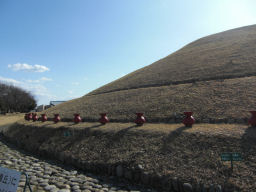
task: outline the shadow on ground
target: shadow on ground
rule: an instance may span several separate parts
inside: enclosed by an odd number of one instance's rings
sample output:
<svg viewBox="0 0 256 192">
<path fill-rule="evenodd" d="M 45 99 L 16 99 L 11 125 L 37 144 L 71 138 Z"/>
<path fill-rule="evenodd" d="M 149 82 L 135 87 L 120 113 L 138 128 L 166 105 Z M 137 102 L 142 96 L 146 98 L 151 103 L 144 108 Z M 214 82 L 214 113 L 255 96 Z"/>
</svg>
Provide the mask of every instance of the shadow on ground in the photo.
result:
<svg viewBox="0 0 256 192">
<path fill-rule="evenodd" d="M 169 149 L 168 145 L 175 141 L 175 139 L 179 137 L 183 132 L 184 131 L 193 127 L 189 127 L 183 126 L 181 127 L 180 127 L 173 131 L 168 134 L 168 136 L 163 139 L 163 146 L 161 150 L 163 152 L 168 151 L 168 147 Z"/>
</svg>

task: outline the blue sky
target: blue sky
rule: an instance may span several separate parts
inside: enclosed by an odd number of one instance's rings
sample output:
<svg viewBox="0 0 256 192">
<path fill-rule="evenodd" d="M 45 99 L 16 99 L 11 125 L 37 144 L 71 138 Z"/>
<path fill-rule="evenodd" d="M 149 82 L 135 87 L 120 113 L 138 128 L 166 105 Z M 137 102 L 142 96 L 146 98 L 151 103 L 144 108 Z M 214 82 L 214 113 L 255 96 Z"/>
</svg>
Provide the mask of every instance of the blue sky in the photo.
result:
<svg viewBox="0 0 256 192">
<path fill-rule="evenodd" d="M 189 43 L 201 37 L 237 27 L 256 24 L 256 1 L 251 0 L 154 0 L 24 0 L 0 0 L 0 81 L 22 87 L 34 94 L 39 104 L 48 104 L 50 100 L 68 100 L 82 96 L 91 91 L 142 67 L 146 66 L 168 55 Z"/>
</svg>

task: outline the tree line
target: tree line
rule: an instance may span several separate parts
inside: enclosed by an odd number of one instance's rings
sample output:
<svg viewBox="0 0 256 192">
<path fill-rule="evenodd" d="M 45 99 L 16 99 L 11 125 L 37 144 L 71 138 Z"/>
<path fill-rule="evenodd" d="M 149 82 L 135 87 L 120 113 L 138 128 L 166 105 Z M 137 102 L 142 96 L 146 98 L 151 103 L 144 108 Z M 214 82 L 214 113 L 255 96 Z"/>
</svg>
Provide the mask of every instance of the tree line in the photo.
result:
<svg viewBox="0 0 256 192">
<path fill-rule="evenodd" d="M 29 112 L 29 111 L 34 109 L 37 105 L 36 101 L 33 95 L 30 93 L 26 91 L 21 88 L 11 85 L 0 83 L 0 111 L 1 113 L 14 112 Z"/>
</svg>

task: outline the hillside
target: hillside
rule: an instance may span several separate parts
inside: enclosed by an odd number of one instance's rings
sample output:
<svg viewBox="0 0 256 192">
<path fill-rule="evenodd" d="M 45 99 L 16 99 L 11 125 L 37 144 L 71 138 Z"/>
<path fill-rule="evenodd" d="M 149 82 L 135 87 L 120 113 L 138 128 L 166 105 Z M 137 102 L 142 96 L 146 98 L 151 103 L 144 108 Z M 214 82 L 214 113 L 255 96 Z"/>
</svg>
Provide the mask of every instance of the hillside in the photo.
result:
<svg viewBox="0 0 256 192">
<path fill-rule="evenodd" d="M 116 169 L 120 164 L 128 174 L 124 174 L 125 178 L 136 183 L 143 183 L 162 191 L 175 191 L 162 189 L 169 186 L 176 187 L 175 181 L 177 178 L 183 183 L 191 183 L 199 191 L 216 191 L 214 190 L 200 190 L 196 187 L 198 183 L 202 183 L 208 188 L 212 185 L 221 185 L 225 191 L 231 192 L 236 191 L 255 191 L 256 186 L 255 181 L 256 177 L 255 173 L 256 163 L 255 153 L 256 149 L 256 130 L 245 125 L 229 124 L 196 124 L 191 128 L 185 127 L 181 124 L 167 124 L 161 123 L 153 124 L 149 123 L 140 127 L 136 126 L 132 123 L 110 123 L 103 126 L 96 122 L 85 122 L 78 124 L 74 124 L 70 122 L 61 122 L 57 124 L 50 121 L 44 123 L 27 121 L 23 120 L 18 122 L 3 134 L 8 138 L 22 148 L 39 155 L 53 159 L 57 159 L 69 165 L 73 165 L 87 172 L 90 171 L 100 174 L 117 175 Z M 232 173 L 230 169 L 230 162 L 222 162 L 220 156 L 224 152 L 240 152 L 244 160 L 238 162 L 234 162 L 234 168 Z M 70 132 L 69 137 L 64 133 Z M 142 167 L 138 171 L 138 164 Z M 186 190 L 174 190 L 183 192 Z"/>
<path fill-rule="evenodd" d="M 99 117 L 99 113 L 107 112 L 110 119 L 117 121 L 129 121 L 135 118 L 134 112 L 144 112 L 147 119 L 151 122 L 172 122 L 179 120 L 182 116 L 183 111 L 191 110 L 198 121 L 203 122 L 243 122 L 250 116 L 248 111 L 254 109 L 255 103 L 254 90 L 251 88 L 255 86 L 256 80 L 256 25 L 252 25 L 227 31 L 202 38 L 191 43 L 174 53 L 148 66 L 138 70 L 102 87 L 80 98 L 59 105 L 46 111 L 49 117 L 58 112 L 66 120 L 73 118 L 73 113 L 80 113 L 85 120 L 97 120 Z"/>
<path fill-rule="evenodd" d="M 92 92 L 91 94 L 96 94 L 113 91 L 131 89 L 145 87 L 155 87 L 173 84 L 182 84 L 197 81 L 202 81 L 216 79 L 223 79 L 239 77 L 254 76 L 256 72 L 256 52 L 255 48 L 256 38 L 256 25 L 244 27 L 227 31 L 202 38 L 191 43 L 174 53 L 148 66 L 138 70 L 120 79 L 102 87 Z"/>
</svg>

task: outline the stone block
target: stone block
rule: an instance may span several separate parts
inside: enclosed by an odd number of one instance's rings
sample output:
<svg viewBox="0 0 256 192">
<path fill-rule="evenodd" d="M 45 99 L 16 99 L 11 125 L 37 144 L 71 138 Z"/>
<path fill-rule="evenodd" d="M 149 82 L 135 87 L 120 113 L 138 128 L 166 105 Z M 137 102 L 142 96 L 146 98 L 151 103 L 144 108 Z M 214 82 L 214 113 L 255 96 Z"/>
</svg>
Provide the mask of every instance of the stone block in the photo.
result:
<svg viewBox="0 0 256 192">
<path fill-rule="evenodd" d="M 222 192 L 222 188 L 221 185 L 217 185 L 216 188 L 216 192 Z"/>
<path fill-rule="evenodd" d="M 207 192 L 215 192 L 215 188 L 213 184 L 212 183 L 209 187 L 209 191 Z"/>
<path fill-rule="evenodd" d="M 176 178 L 172 179 L 172 187 L 175 192 L 179 192 L 179 185 L 178 180 L 179 179 Z"/>
<path fill-rule="evenodd" d="M 185 183 L 184 182 L 183 187 L 184 192 L 193 192 L 192 185 L 189 183 Z"/>
<path fill-rule="evenodd" d="M 161 185 L 163 190 L 166 191 L 171 191 L 172 189 L 172 181 L 169 177 L 165 176 L 163 176 L 161 180 Z"/>
<path fill-rule="evenodd" d="M 134 171 L 133 174 L 133 180 L 137 183 L 139 183 L 141 180 L 140 176 L 141 178 L 141 172 L 139 171 Z"/>
<path fill-rule="evenodd" d="M 118 165 L 116 168 L 116 174 L 118 177 L 122 177 L 124 173 L 123 174 L 123 169 L 122 165 Z"/>
<path fill-rule="evenodd" d="M 162 184 L 161 186 L 162 182 L 162 178 L 160 174 L 155 174 L 151 176 L 150 177 L 151 182 L 150 182 L 153 187 L 158 188 L 162 188 Z"/>
<path fill-rule="evenodd" d="M 144 185 L 148 185 L 150 181 L 150 177 L 148 173 L 146 172 L 142 173 L 141 174 L 141 181 Z"/>
<path fill-rule="evenodd" d="M 129 181 L 133 180 L 133 175 L 131 170 L 125 169 L 124 172 L 124 177 L 129 180 L 131 180 Z"/>
<path fill-rule="evenodd" d="M 107 171 L 108 175 L 112 175 L 112 166 L 110 165 L 108 165 L 108 173 Z"/>
</svg>

